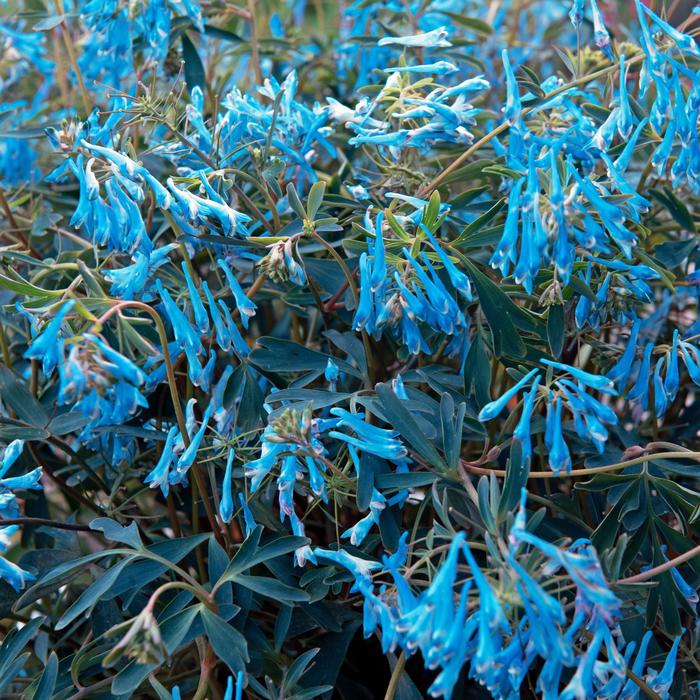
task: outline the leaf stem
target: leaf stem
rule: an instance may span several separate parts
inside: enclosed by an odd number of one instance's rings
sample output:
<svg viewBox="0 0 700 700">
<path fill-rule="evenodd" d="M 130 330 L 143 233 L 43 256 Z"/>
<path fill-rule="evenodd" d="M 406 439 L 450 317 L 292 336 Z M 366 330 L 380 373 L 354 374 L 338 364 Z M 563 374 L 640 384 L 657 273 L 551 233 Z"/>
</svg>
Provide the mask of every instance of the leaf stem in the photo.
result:
<svg viewBox="0 0 700 700">
<path fill-rule="evenodd" d="M 405 668 L 406 661 L 405 652 L 402 651 L 398 658 L 391 675 L 390 681 L 383 700 L 394 700 L 398 689 L 399 684 Z"/>
<path fill-rule="evenodd" d="M 543 478 L 541 479 L 579 477 L 611 472 L 621 470 L 631 466 L 661 459 L 692 459 L 700 462 L 700 452 L 692 452 L 680 451 L 674 452 L 648 454 L 632 459 L 604 466 L 572 470 L 566 473 L 556 474 L 550 471 L 534 471 L 529 473 L 529 478 Z M 506 477 L 506 471 L 475 466 L 463 461 L 462 465 L 467 472 L 482 475 L 488 475 L 493 474 L 498 477 Z"/>
<path fill-rule="evenodd" d="M 617 580 L 618 585 L 632 584 L 642 582 L 675 568 L 685 562 L 697 556 L 700 556 L 700 544 L 682 554 L 655 567 L 632 576 Z"/>
</svg>

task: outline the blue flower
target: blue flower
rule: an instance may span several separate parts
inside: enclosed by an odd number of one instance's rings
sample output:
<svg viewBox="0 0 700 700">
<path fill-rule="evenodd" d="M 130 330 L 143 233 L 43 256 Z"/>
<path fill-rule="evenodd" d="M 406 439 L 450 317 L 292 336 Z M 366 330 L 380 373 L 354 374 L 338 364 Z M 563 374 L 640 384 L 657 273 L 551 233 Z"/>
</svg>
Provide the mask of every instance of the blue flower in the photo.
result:
<svg viewBox="0 0 700 700">
<path fill-rule="evenodd" d="M 384 37 L 377 42 L 379 46 L 395 45 L 416 48 L 443 48 L 453 46 L 450 42 L 446 40 L 448 33 L 444 26 L 424 33 L 398 37 Z"/>
<path fill-rule="evenodd" d="M 335 430 L 329 432 L 328 436 L 341 440 L 358 449 L 393 461 L 399 460 L 407 455 L 407 450 L 398 438 L 398 431 L 380 428 L 363 421 L 363 414 L 353 414 L 341 408 L 335 407 L 331 409 L 331 414 L 340 418 L 338 422 L 338 427 L 347 427 L 354 431 L 360 438 L 355 438 Z"/>
<path fill-rule="evenodd" d="M 170 485 L 169 478 L 169 473 L 173 460 L 175 442 L 179 434 L 177 426 L 172 426 L 168 432 L 163 450 L 157 464 L 144 480 L 144 483 L 149 484 L 151 488 L 156 488 L 160 487 L 163 495 L 167 497 Z"/>
<path fill-rule="evenodd" d="M 171 484 L 182 483 L 184 480 L 187 472 L 194 462 L 204 437 L 214 407 L 211 403 L 207 408 L 205 412 L 199 429 L 191 439 L 190 443 L 179 458 L 176 464 L 173 473 L 172 471 L 169 478 Z"/>
<path fill-rule="evenodd" d="M 505 106 L 503 111 L 506 119 L 510 124 L 515 124 L 519 122 L 521 114 L 521 105 L 518 87 L 512 68 L 507 50 L 504 48 L 501 54 L 505 73 L 507 94 Z"/>
<path fill-rule="evenodd" d="M 0 578 L 6 581 L 18 592 L 22 590 L 27 582 L 35 581 L 37 577 L 0 555 Z M 0 528 L 0 536 L 1 537 L 8 528 Z"/>
<path fill-rule="evenodd" d="M 230 288 L 235 300 L 236 306 L 240 313 L 242 322 L 245 329 L 248 329 L 249 319 L 254 316 L 257 308 L 256 304 L 246 295 L 229 267 L 223 259 L 218 259 L 217 263 L 224 272 Z"/>
<path fill-rule="evenodd" d="M 257 526 L 257 524 L 251 511 L 245 499 L 245 495 L 241 492 L 238 494 L 244 518 L 246 536 L 248 536 L 254 531 Z"/>
<path fill-rule="evenodd" d="M 562 433 L 562 400 L 558 397 L 548 404 L 547 410 L 545 436 L 545 442 L 549 451 L 549 466 L 556 475 L 562 472 L 567 473 L 571 470 L 571 459 L 570 454 Z"/>
<path fill-rule="evenodd" d="M 386 498 L 374 488 L 370 503 L 370 512 L 353 526 L 342 533 L 341 537 L 345 538 L 349 538 L 352 545 L 357 546 L 363 542 L 373 525 L 379 526 L 379 522 L 381 514 L 386 506 Z"/>
<path fill-rule="evenodd" d="M 24 354 L 24 358 L 41 360 L 43 371 L 46 376 L 50 375 L 55 367 L 63 361 L 63 342 L 59 335 L 62 326 L 66 317 L 74 307 L 75 301 L 69 298 L 61 306 L 53 318 L 42 330 L 41 334 L 34 338 Z"/>
<path fill-rule="evenodd" d="M 595 375 L 575 367 L 558 362 L 542 358 L 542 363 L 569 373 L 578 381 L 591 388 L 599 391 L 613 395 L 617 393 L 611 379 L 604 375 Z"/>
<path fill-rule="evenodd" d="M 531 432 L 530 427 L 531 419 L 539 387 L 540 375 L 538 374 L 534 379 L 529 390 L 524 399 L 522 412 L 519 420 L 513 435 L 513 440 L 518 442 L 520 446 L 522 457 L 524 463 L 530 460 L 532 452 L 531 447 Z"/>
<path fill-rule="evenodd" d="M 209 332 L 209 319 L 201 299 L 198 289 L 197 289 L 190 273 L 189 267 L 185 261 L 182 261 L 181 265 L 186 282 L 193 311 L 195 322 L 200 333 L 205 334 Z"/>
<path fill-rule="evenodd" d="M 497 399 L 485 405 L 481 410 L 478 417 L 480 421 L 484 422 L 497 417 L 513 397 L 535 377 L 538 373 L 538 369 L 533 369 L 518 381 L 514 386 L 509 389 Z M 540 381 L 538 376 L 536 381 Z"/>
<path fill-rule="evenodd" d="M 613 58 L 610 43 L 610 37 L 605 25 L 604 21 L 597 4 L 597 0 L 590 0 L 593 18 L 594 38 L 596 45 L 606 56 L 611 62 Z"/>
<path fill-rule="evenodd" d="M 232 470 L 235 454 L 235 450 L 231 448 L 228 455 L 222 484 L 221 497 L 219 507 L 219 511 L 222 521 L 229 524 L 233 516 L 232 476 Z"/>
<path fill-rule="evenodd" d="M 439 75 L 446 75 L 457 71 L 459 69 L 452 63 L 440 60 L 430 64 L 424 64 L 408 66 L 392 67 L 383 70 L 387 73 L 429 73 Z"/>
</svg>

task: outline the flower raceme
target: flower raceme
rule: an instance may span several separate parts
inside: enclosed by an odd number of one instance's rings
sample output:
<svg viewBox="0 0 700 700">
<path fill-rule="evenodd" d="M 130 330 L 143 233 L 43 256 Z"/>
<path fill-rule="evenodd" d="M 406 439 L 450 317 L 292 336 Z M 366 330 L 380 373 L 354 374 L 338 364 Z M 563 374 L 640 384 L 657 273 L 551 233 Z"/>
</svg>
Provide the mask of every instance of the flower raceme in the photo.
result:
<svg viewBox="0 0 700 700">
<path fill-rule="evenodd" d="M 592 442 L 598 451 L 602 453 L 609 434 L 605 425 L 617 425 L 617 416 L 611 408 L 589 392 L 596 391 L 609 396 L 618 395 L 610 377 L 590 373 L 577 368 L 543 358 L 542 364 L 564 373 L 546 386 L 540 386 L 542 371 L 535 368 L 521 378 L 498 398 L 486 404 L 479 413 L 479 420 L 488 421 L 498 417 L 509 404 L 520 394 L 524 395 L 522 411 L 513 435 L 520 445 L 523 461 L 529 462 L 532 456 L 532 450 L 530 438 L 533 415 L 537 407 L 543 407 L 546 413 L 545 430 L 545 442 L 549 451 L 549 466 L 555 474 L 570 472 L 572 463 L 569 449 L 564 438 L 562 423 L 564 405 L 573 418 L 575 431 L 580 439 Z"/>
</svg>

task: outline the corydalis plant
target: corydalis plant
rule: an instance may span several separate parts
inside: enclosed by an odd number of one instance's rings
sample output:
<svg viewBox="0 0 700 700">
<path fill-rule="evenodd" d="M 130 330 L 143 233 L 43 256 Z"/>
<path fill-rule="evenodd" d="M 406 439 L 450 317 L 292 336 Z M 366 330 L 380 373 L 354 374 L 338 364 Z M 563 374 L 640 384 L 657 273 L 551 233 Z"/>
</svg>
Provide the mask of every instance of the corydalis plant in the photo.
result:
<svg viewBox="0 0 700 700">
<path fill-rule="evenodd" d="M 318 3 L 72 2 L 13 6 L 0 26 L 3 131 L 0 135 L 0 610 L 6 635 L 0 648 L 0 693 L 38 697 L 94 696 L 183 698 L 468 697 L 478 685 L 495 698 L 681 698 L 697 696 L 698 519 L 696 386 L 700 386 L 697 216 L 699 71 L 698 14 L 683 16 L 680 3 L 555 2 L 551 0 Z"/>
</svg>

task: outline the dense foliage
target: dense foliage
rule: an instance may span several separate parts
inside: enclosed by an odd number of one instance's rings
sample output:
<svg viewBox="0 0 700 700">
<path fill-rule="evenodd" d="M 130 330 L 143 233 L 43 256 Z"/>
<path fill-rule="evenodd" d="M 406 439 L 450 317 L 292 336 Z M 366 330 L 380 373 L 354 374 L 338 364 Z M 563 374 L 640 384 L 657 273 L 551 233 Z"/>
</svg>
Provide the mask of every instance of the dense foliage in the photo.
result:
<svg viewBox="0 0 700 700">
<path fill-rule="evenodd" d="M 700 200 L 700 14 L 687 2 L 407 0 L 341 2 L 190 0 L 11 0 L 0 4 L 0 539 L 0 694 L 25 698 L 422 698 L 682 698 L 698 696 L 700 627 L 696 610 L 700 583 L 700 412 L 693 403 L 700 384 L 699 250 Z"/>
</svg>

